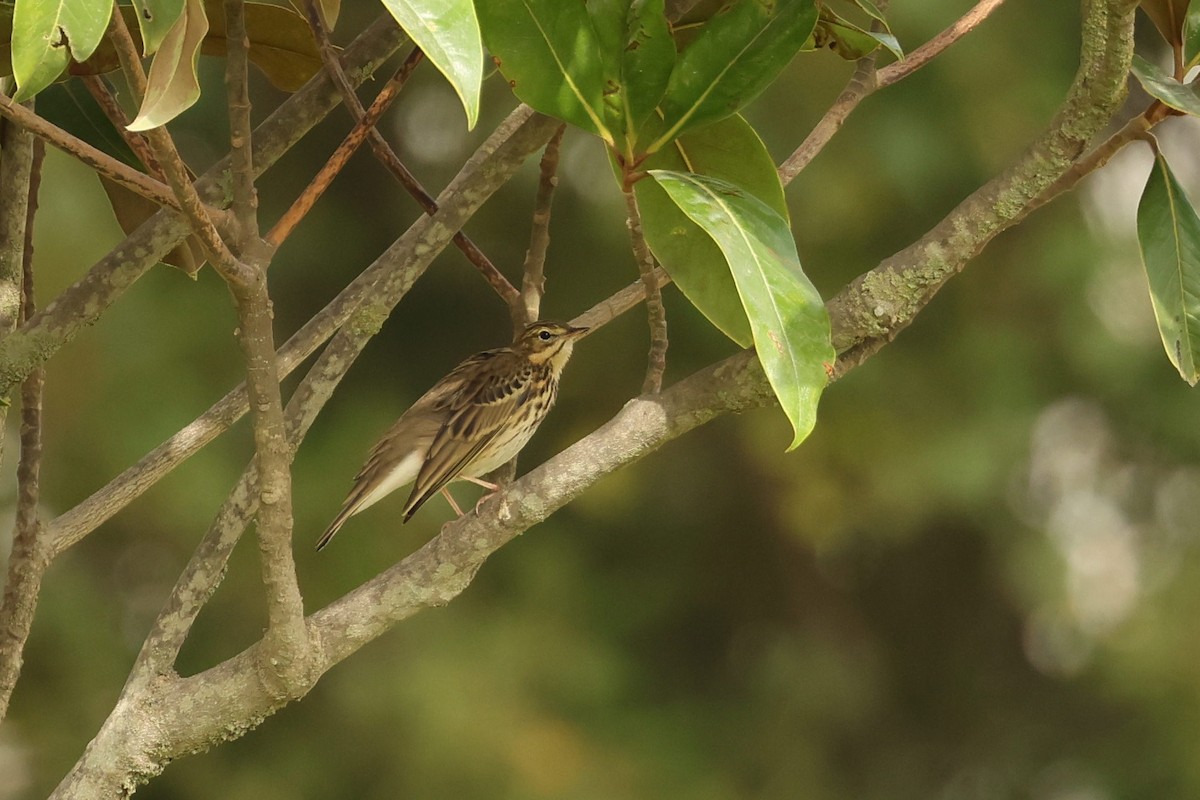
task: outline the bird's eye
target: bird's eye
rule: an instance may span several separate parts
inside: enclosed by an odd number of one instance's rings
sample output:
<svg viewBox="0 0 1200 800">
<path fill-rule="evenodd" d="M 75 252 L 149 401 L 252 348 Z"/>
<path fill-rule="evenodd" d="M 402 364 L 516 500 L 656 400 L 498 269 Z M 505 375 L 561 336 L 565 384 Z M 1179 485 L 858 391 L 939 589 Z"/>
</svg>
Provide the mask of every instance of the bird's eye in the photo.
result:
<svg viewBox="0 0 1200 800">
<path fill-rule="evenodd" d="M 543 329 L 538 335 L 541 340 L 546 341 L 551 340 L 551 333 Z"/>
</svg>

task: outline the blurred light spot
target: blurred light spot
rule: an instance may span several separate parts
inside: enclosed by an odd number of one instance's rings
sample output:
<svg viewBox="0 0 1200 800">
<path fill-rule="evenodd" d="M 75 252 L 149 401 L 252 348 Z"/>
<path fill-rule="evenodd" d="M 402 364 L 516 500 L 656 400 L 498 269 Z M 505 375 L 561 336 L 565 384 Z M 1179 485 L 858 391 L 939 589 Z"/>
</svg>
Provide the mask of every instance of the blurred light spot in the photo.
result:
<svg viewBox="0 0 1200 800">
<path fill-rule="evenodd" d="M 536 795 L 554 797 L 564 796 L 568 789 L 579 780 L 584 760 L 584 749 L 578 733 L 573 727 L 558 719 L 543 719 L 532 722 L 521 729 L 511 742 L 510 753 L 511 759 L 525 786 L 529 787 Z"/>
<path fill-rule="evenodd" d="M 444 81 L 423 86 L 411 86 L 406 89 L 405 103 L 399 104 L 400 112 L 396 117 L 394 132 L 400 137 L 403 148 L 417 160 L 426 163 L 441 163 L 458 157 L 465 148 L 467 134 L 464 124 L 463 112 L 452 89 Z"/>
<path fill-rule="evenodd" d="M 1200 534 L 1200 481 L 1200 469 L 1192 467 L 1175 469 L 1159 487 L 1155 497 L 1154 511 L 1156 520 L 1170 540 L 1190 544 L 1195 542 Z"/>
<path fill-rule="evenodd" d="M 31 783 L 31 772 L 30 765 L 31 751 L 21 743 L 19 726 L 10 720 L 0 732 L 0 798 L 13 798 L 21 796 Z"/>
<path fill-rule="evenodd" d="M 1079 673 L 1089 660 L 1092 650 L 1091 641 L 1081 634 L 1069 618 L 1062 613 L 1045 607 L 1026 618 L 1023 641 L 1026 658 L 1034 668 L 1047 675 L 1058 677 L 1071 677 Z"/>
<path fill-rule="evenodd" d="M 1120 255 L 1121 247 L 1114 247 L 1114 257 L 1102 260 L 1089 280 L 1086 291 L 1089 305 L 1100 323 L 1114 339 L 1130 345 L 1153 346 L 1159 339 L 1143 269 L 1135 253 Z"/>
<path fill-rule="evenodd" d="M 1074 762 L 1059 761 L 1046 768 L 1035 779 L 1027 796 L 1032 800 L 1107 800 L 1112 796 L 1099 786 L 1096 778 L 1082 766 Z"/>
</svg>

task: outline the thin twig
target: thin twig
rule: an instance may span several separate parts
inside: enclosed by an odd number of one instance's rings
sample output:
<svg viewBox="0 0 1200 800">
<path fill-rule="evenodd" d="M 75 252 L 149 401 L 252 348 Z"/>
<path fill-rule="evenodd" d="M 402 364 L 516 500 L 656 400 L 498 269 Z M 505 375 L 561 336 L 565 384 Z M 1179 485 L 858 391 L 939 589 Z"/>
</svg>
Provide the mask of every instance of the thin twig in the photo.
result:
<svg viewBox="0 0 1200 800">
<path fill-rule="evenodd" d="M 849 116 L 863 100 L 877 90 L 895 83 L 921 68 L 955 42 L 973 30 L 1002 4 L 1005 0 L 981 0 L 977 5 L 946 29 L 901 60 L 880 69 L 875 69 L 876 57 L 873 53 L 859 60 L 856 70 L 839 96 L 799 147 L 779 167 L 780 178 L 785 185 L 791 182 L 825 146 Z"/>
<path fill-rule="evenodd" d="M 950 26 L 909 54 L 903 59 L 880 69 L 876 75 L 878 88 L 887 87 L 906 77 L 924 66 L 961 38 L 972 31 L 1004 3 L 1004 0 L 982 0 Z"/>
<path fill-rule="evenodd" d="M 159 210 L 21 328 L 0 341 L 0 397 L 6 396 L 35 368 L 43 363 L 85 328 L 97 321 L 125 291 L 190 235 L 190 226 L 176 211 Z M 254 136 L 254 162 L 256 174 L 261 174 L 278 160 L 337 105 L 337 93 L 329 80 L 322 73 L 288 98 L 259 125 Z M 356 81 L 366 79 L 407 40 L 389 13 L 383 12 L 345 50 L 348 68 Z M 197 190 L 208 203 L 222 202 L 227 192 L 228 158 L 223 158 L 210 168 L 196 183 Z"/>
<path fill-rule="evenodd" d="M 336 51 L 329 39 L 327 30 L 313 0 L 308 0 L 307 8 L 309 24 L 319 45 L 319 51 L 327 73 L 339 88 L 346 106 L 357 124 L 361 124 L 365 113 L 362 105 L 349 82 Z M 380 132 L 372 125 L 369 130 L 368 141 L 374 155 L 380 162 L 419 204 L 426 213 L 431 215 L 437 211 L 437 204 L 429 193 L 402 162 Z M 510 309 L 514 306 L 518 292 L 484 252 L 463 231 L 455 233 L 454 243 L 467 259 L 479 272 Z M 420 48 L 414 48 L 402 67 L 402 71 L 414 68 L 424 56 Z"/>
<path fill-rule="evenodd" d="M 258 240 L 259 231 L 257 215 L 258 199 L 255 187 L 252 148 L 251 104 L 248 89 L 248 55 L 250 44 L 246 29 L 245 11 L 242 0 L 225 0 L 224 7 L 227 49 L 225 78 L 230 127 L 230 150 L 232 185 L 232 210 L 240 241 L 239 250 L 244 253 L 249 245 Z"/>
<path fill-rule="evenodd" d="M 163 180 L 164 174 L 147 141 L 140 133 L 128 130 L 130 120 L 105 80 L 100 75 L 86 75 L 81 78 L 85 86 L 119 134 L 141 162 L 149 174 L 159 181 Z"/>
<path fill-rule="evenodd" d="M 860 102 L 877 88 L 875 64 L 877 53 L 873 52 L 859 59 L 853 74 L 842 91 L 798 148 L 781 164 L 778 170 L 781 181 L 785 186 L 798 175 L 825 146 L 841 127 L 850 114 Z"/>
<path fill-rule="evenodd" d="M 627 212 L 627 225 L 640 276 L 645 289 L 647 311 L 650 330 L 650 347 L 646 375 L 642 390 L 644 394 L 656 394 L 660 391 L 666 364 L 666 354 L 668 346 L 667 324 L 660 286 L 655 275 L 656 262 L 645 240 L 636 197 L 633 187 L 627 184 L 624 190 Z"/>
<path fill-rule="evenodd" d="M 44 574 L 50 560 L 37 512 L 41 453 L 41 399 L 45 372 L 39 368 L 30 373 L 22 385 L 22 421 L 18 470 L 18 496 L 16 518 L 3 598 L 0 602 L 0 722 L 6 715 L 12 693 L 21 670 L 23 648 L 30 632 Z M 21 238 L 21 318 L 32 316 L 34 305 L 32 261 L 33 247 L 32 235 L 44 155 L 44 143 L 34 138 L 28 161 L 28 177 L 25 188 L 26 203 L 22 215 L 24 226 Z M 18 149 L 5 140 L 5 159 L 18 159 Z"/>
<path fill-rule="evenodd" d="M 523 277 L 520 302 L 511 307 L 515 334 L 519 334 L 524 326 L 538 319 L 545 286 L 545 261 L 550 239 L 549 229 L 554 193 L 558 182 L 557 173 L 562 138 L 566 124 L 560 126 L 545 148 L 539 167 L 539 181 L 532 218 L 530 241 L 523 267 Z"/>
<path fill-rule="evenodd" d="M 0 114 L 113 181 L 158 204 L 179 211 L 181 206 L 169 187 L 68 133 L 20 105 L 13 103 L 9 97 L 0 93 Z"/>
<path fill-rule="evenodd" d="M 402 67 L 388 82 L 377 95 L 372 104 L 302 192 L 271 229 L 266 238 L 274 247 L 282 244 L 311 209 L 373 129 L 375 125 L 403 87 L 412 71 Z"/>
<path fill-rule="evenodd" d="M 155 156 L 163 170 L 168 183 L 178 202 L 178 206 L 187 219 L 214 268 L 229 282 L 248 282 L 253 278 L 246 274 L 245 268 L 230 251 L 217 230 L 215 224 L 192 184 L 188 170 L 179 154 L 172 138 L 163 125 L 146 131 L 146 135 Z M 111 17 L 107 35 L 115 48 L 124 73 L 139 104 L 145 96 L 147 79 L 134 42 L 122 14 L 114 12 Z"/>
</svg>

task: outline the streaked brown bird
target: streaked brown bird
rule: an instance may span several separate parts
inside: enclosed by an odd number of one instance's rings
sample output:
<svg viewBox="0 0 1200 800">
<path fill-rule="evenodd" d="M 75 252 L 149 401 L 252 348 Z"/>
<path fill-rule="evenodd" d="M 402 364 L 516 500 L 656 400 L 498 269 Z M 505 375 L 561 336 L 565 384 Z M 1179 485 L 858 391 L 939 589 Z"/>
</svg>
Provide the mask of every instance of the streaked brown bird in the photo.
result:
<svg viewBox="0 0 1200 800">
<path fill-rule="evenodd" d="M 373 447 L 338 515 L 317 542 L 316 550 L 324 548 L 348 518 L 372 505 L 396 489 L 413 482 L 413 489 L 403 510 L 404 523 L 433 495 L 442 491 L 457 514 L 463 513 L 447 490 L 447 484 L 454 479 L 469 480 L 496 492 L 498 487 L 479 478 L 509 461 L 524 447 L 556 401 L 559 379 L 577 340 L 590 329 L 549 321 L 529 324 L 511 346 L 481 352 L 467 358 L 415 402 Z"/>
</svg>

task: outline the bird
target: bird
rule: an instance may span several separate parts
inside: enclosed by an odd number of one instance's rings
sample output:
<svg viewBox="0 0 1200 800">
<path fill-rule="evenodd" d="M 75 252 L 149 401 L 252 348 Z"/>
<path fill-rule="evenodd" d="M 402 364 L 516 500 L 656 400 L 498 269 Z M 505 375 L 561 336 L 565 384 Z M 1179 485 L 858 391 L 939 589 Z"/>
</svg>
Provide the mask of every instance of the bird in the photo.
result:
<svg viewBox="0 0 1200 800">
<path fill-rule="evenodd" d="M 484 500 L 500 487 L 480 478 L 511 460 L 526 445 L 555 402 L 561 374 L 570 357 L 575 343 L 591 329 L 553 321 L 540 321 L 527 325 L 510 346 L 483 351 L 465 359 L 406 410 L 371 450 L 340 510 L 316 543 L 316 550 L 323 549 L 348 519 L 404 485 L 414 484 L 402 514 L 406 523 L 423 503 L 441 490 L 459 517 L 463 514 L 446 487 L 454 479 L 468 480 L 490 489 Z"/>
</svg>

